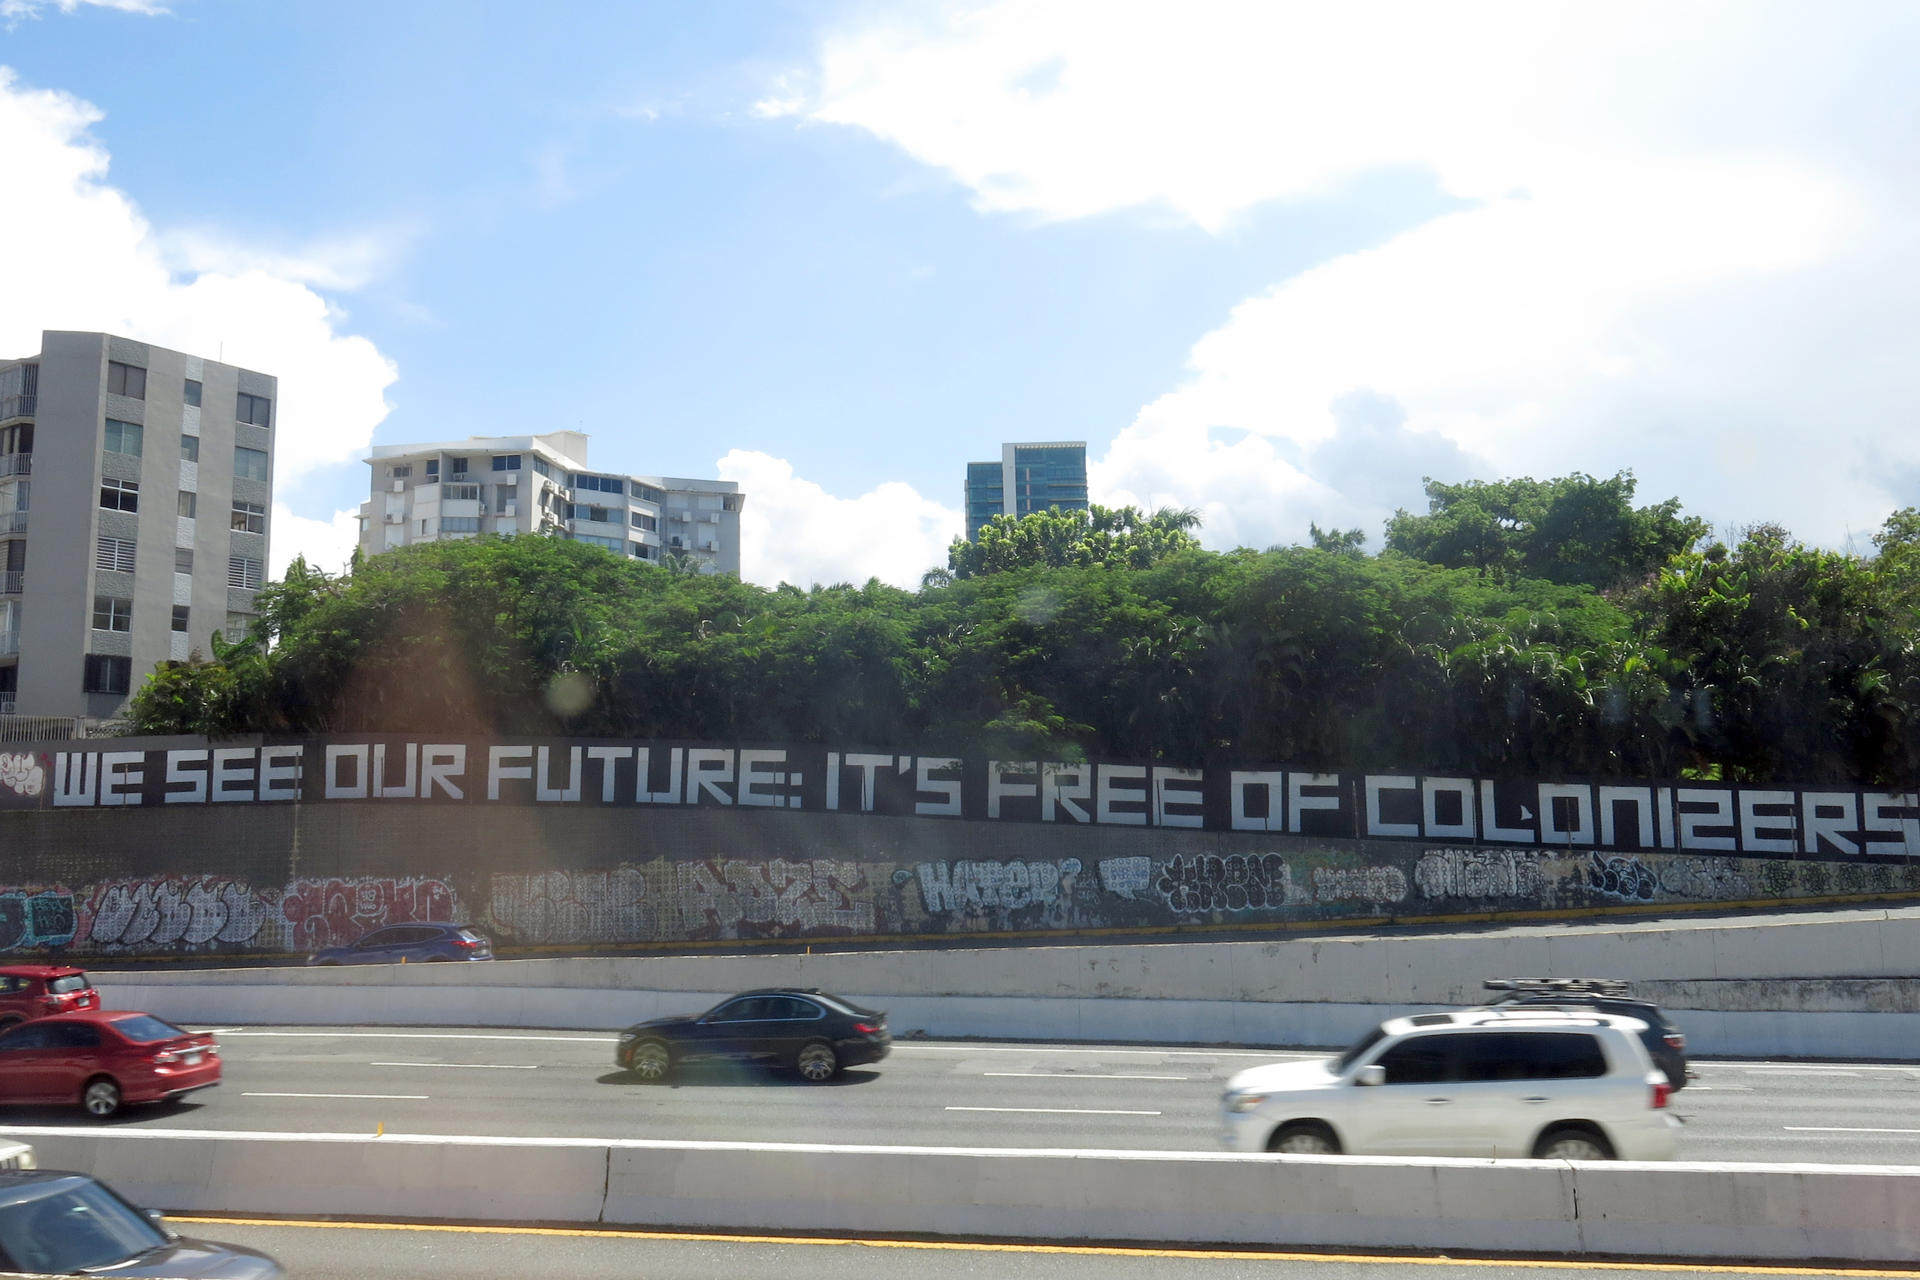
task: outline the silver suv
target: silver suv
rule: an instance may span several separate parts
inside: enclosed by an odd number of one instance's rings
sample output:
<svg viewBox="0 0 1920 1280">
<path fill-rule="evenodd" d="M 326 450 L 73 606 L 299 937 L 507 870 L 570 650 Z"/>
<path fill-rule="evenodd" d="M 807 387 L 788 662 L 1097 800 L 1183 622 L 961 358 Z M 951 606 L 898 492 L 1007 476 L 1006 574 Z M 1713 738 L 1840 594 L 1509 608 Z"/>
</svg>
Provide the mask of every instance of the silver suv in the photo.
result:
<svg viewBox="0 0 1920 1280">
<path fill-rule="evenodd" d="M 1480 1010 L 1415 1015 L 1386 1021 L 1337 1058 L 1259 1066 L 1232 1076 L 1221 1101 L 1222 1143 L 1231 1150 L 1304 1154 L 1651 1160 L 1674 1158 L 1680 1121 L 1667 1108 L 1672 1089 L 1664 1073 L 1654 1066 L 1640 1038 L 1646 1024 L 1620 1016 L 1550 1011 Z"/>
</svg>

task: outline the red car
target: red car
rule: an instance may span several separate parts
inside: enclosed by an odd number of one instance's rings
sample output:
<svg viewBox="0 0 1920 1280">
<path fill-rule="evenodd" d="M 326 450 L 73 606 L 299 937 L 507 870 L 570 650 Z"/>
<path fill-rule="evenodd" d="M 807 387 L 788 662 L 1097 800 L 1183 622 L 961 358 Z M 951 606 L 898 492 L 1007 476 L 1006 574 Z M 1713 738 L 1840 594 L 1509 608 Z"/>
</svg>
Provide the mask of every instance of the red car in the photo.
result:
<svg viewBox="0 0 1920 1280">
<path fill-rule="evenodd" d="M 116 1113 L 122 1105 L 165 1101 L 220 1083 L 221 1067 L 216 1041 L 211 1034 L 192 1033 L 144 1012 L 94 1010 L 45 1016 L 0 1032 L 0 1104 L 77 1104 L 101 1120 Z"/>
<path fill-rule="evenodd" d="M 53 1014 L 101 1008 L 99 995 L 84 970 L 69 966 L 45 965 L 0 966 L 0 1029 L 31 1019 Z"/>
</svg>

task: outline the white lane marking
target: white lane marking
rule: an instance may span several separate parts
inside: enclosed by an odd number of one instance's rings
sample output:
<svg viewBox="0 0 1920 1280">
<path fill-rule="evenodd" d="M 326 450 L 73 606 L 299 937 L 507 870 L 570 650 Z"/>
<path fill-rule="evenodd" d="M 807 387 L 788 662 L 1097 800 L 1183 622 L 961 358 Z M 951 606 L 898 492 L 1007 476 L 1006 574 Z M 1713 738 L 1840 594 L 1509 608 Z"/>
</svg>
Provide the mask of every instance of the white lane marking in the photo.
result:
<svg viewBox="0 0 1920 1280">
<path fill-rule="evenodd" d="M 1045 1108 L 954 1106 L 946 1106 L 946 1111 L 1040 1114 L 1108 1115 L 1159 1116 L 1162 1112 L 1155 1110 L 1122 1110 L 1100 1109 Z"/>
<path fill-rule="evenodd" d="M 1866 1064 L 1814 1064 L 1783 1063 L 1779 1064 L 1745 1064 L 1739 1069 L 1747 1071 L 1826 1072 L 1885 1071 L 1910 1072 L 1920 1072 L 1920 1067 L 1910 1066 Z"/>
<path fill-rule="evenodd" d="M 921 1044 L 896 1040 L 893 1046 L 895 1050 L 908 1049 L 924 1051 L 964 1053 L 1072 1053 L 1105 1056 L 1206 1057 L 1254 1057 L 1266 1059 L 1289 1057 L 1306 1057 L 1313 1058 L 1334 1056 L 1331 1052 L 1321 1053 L 1290 1051 L 1179 1050 L 1171 1049 L 1116 1049 L 1038 1046 L 996 1045 L 943 1045 Z"/>
<path fill-rule="evenodd" d="M 532 1036 L 499 1034 L 342 1031 L 283 1031 L 223 1030 L 219 1034 L 241 1037 L 264 1038 L 376 1038 L 508 1041 L 530 1043 L 582 1043 L 609 1044 L 618 1042 L 616 1036 Z"/>
<path fill-rule="evenodd" d="M 243 1092 L 241 1096 L 251 1097 L 303 1098 L 312 1099 L 354 1099 L 377 1100 L 428 1100 L 429 1095 L 357 1094 L 330 1093 L 276 1092 L 250 1092 Z"/>
<path fill-rule="evenodd" d="M 1837 1127 L 1827 1126 L 1783 1126 L 1784 1131 L 1801 1132 L 1832 1132 L 1911 1135 L 1920 1133 L 1920 1129 L 1888 1128 Z"/>
<path fill-rule="evenodd" d="M 1135 1074 L 1111 1074 L 1068 1072 L 989 1072 L 981 1073 L 985 1077 L 1024 1078 L 1094 1079 L 1184 1081 L 1192 1078 L 1184 1075 Z"/>
<path fill-rule="evenodd" d="M 514 1069 L 531 1070 L 538 1069 L 537 1064 L 481 1064 L 379 1061 L 370 1063 L 370 1066 L 389 1067 L 474 1069 Z"/>
</svg>

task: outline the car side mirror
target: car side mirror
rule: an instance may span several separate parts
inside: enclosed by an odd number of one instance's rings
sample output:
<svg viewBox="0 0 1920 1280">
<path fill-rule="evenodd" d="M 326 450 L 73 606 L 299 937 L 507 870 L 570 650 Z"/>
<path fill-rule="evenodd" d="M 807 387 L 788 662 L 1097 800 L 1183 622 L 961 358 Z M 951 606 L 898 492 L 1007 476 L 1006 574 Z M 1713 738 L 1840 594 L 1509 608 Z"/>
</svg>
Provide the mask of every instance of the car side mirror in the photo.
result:
<svg viewBox="0 0 1920 1280">
<path fill-rule="evenodd" d="M 1361 1068 L 1354 1083 L 1359 1086 L 1377 1086 L 1386 1084 L 1386 1072 L 1383 1066 L 1376 1064 L 1371 1064 Z"/>
</svg>

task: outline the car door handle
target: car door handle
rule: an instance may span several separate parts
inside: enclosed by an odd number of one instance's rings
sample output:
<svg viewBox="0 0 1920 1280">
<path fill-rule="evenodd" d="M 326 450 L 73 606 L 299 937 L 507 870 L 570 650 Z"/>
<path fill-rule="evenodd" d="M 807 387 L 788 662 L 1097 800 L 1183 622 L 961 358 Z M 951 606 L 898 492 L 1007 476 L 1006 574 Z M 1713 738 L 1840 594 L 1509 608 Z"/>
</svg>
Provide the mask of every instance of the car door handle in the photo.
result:
<svg viewBox="0 0 1920 1280">
<path fill-rule="evenodd" d="M 1451 1099 L 1447 1097 L 1433 1097 L 1426 1099 L 1427 1105 L 1446 1105 L 1450 1103 Z"/>
<path fill-rule="evenodd" d="M 1522 1099 L 1525 1103 L 1534 1104 L 1544 1103 L 1550 1099 L 1545 1096 L 1529 1096 Z"/>
</svg>

